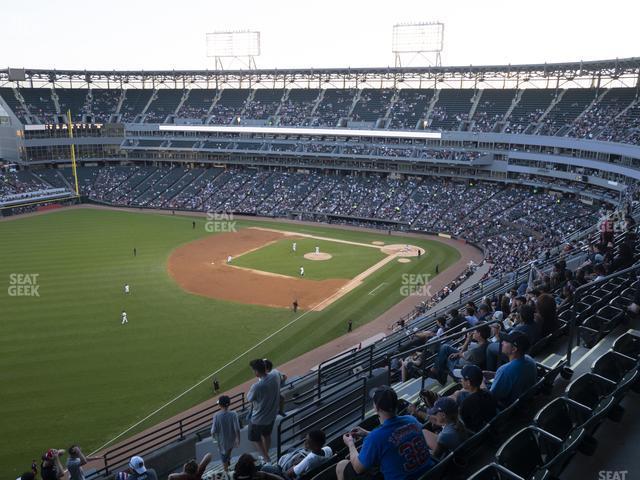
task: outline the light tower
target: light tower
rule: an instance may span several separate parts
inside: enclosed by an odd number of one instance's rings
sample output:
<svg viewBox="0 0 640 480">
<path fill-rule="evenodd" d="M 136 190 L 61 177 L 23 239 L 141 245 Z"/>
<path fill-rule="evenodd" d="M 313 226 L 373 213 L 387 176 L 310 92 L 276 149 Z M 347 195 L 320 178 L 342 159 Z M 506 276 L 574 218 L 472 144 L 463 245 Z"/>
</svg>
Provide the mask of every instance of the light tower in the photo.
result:
<svg viewBox="0 0 640 480">
<path fill-rule="evenodd" d="M 240 69 L 256 69 L 255 57 L 260 56 L 260 32 L 244 30 L 242 31 L 222 31 L 206 33 L 206 50 L 207 58 L 214 58 L 214 68 L 221 70 L 228 69 L 239 64 Z"/>
<path fill-rule="evenodd" d="M 394 24 L 392 32 L 392 51 L 395 56 L 395 67 L 407 66 L 411 66 L 414 61 L 419 60 L 425 61 L 431 66 L 441 66 L 441 54 L 443 50 L 444 36 L 444 24 L 440 22 L 422 22 L 420 23 L 408 23 Z"/>
</svg>

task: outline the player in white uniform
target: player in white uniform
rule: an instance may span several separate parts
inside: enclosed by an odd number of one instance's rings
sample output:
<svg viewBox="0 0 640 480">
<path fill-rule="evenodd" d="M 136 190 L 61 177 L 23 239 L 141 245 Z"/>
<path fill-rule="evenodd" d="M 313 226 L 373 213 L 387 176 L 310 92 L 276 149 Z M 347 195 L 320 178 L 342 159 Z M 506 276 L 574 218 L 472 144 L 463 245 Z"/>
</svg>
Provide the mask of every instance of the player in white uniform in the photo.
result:
<svg viewBox="0 0 640 480">
<path fill-rule="evenodd" d="M 300 276 L 302 276 L 303 278 L 304 274 L 304 267 L 302 266 L 300 266 Z"/>
<path fill-rule="evenodd" d="M 293 242 L 292 247 L 292 251 L 294 254 L 297 250 L 297 243 L 295 242 Z"/>
<path fill-rule="evenodd" d="M 320 253 L 319 246 L 317 246 L 316 245 L 315 250 L 316 255 Z"/>
<path fill-rule="evenodd" d="M 124 325 L 126 323 L 128 323 L 127 313 L 123 310 L 121 314 L 122 322 L 121 324 Z"/>
<path fill-rule="evenodd" d="M 230 264 L 232 261 L 232 257 L 230 254 L 227 258 L 227 264 Z"/>
<path fill-rule="evenodd" d="M 128 284 L 125 284 L 124 287 L 124 293 L 128 295 L 130 292 L 130 288 Z"/>
</svg>

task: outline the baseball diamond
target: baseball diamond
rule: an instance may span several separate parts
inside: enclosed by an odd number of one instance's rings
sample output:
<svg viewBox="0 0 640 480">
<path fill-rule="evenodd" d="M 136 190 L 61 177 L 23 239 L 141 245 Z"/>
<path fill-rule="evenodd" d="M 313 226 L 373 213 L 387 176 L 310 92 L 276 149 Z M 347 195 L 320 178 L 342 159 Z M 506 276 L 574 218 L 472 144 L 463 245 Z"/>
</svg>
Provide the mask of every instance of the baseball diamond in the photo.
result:
<svg viewBox="0 0 640 480">
<path fill-rule="evenodd" d="M 638 479 L 637 449 L 640 437 L 640 64 L 638 34 L 639 2 L 496 2 L 376 2 L 264 0 L 237 2 L 52 2 L 4 2 L 0 90 L 0 405 L 2 478 L 22 480 L 425 480 Z"/>
</svg>

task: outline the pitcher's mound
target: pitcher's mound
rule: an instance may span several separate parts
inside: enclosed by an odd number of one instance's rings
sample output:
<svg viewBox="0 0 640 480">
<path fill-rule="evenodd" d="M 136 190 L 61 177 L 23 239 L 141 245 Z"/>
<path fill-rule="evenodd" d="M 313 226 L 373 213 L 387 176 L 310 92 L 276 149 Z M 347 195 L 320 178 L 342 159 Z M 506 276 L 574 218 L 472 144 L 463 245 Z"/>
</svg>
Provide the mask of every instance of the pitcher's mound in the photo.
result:
<svg viewBox="0 0 640 480">
<path fill-rule="evenodd" d="M 309 260 L 320 261 L 328 260 L 332 258 L 332 255 L 327 253 L 322 252 L 318 253 L 313 252 L 304 254 L 304 258 Z"/>
<path fill-rule="evenodd" d="M 425 249 L 411 245 L 401 244 L 384 245 L 381 249 L 382 252 L 389 255 L 396 255 L 402 257 L 418 257 L 418 251 L 425 255 Z"/>
</svg>

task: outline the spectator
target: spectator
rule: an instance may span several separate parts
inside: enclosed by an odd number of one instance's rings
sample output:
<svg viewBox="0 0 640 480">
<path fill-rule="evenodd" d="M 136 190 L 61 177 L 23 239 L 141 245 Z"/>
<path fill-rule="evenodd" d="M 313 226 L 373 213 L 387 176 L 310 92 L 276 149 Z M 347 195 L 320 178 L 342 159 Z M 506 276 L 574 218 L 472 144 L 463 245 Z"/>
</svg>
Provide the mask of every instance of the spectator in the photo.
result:
<svg viewBox="0 0 640 480">
<path fill-rule="evenodd" d="M 225 473 L 228 473 L 232 449 L 239 447 L 240 441 L 240 427 L 237 413 L 233 411 L 229 411 L 230 399 L 227 395 L 222 395 L 218 401 L 221 411 L 217 412 L 213 417 L 211 429 L 212 438 L 217 442 L 221 460 Z"/>
<path fill-rule="evenodd" d="M 284 385 L 287 379 L 286 375 L 278 370 L 273 368 L 273 363 L 268 359 L 264 359 L 266 370 L 269 375 L 274 374 L 279 381 L 280 389 Z M 284 409 L 285 403 L 284 395 L 280 395 L 279 400 L 279 408 L 278 412 L 281 416 L 285 415 Z"/>
<path fill-rule="evenodd" d="M 536 304 L 536 311 L 535 320 L 539 326 L 541 338 L 545 337 L 558 329 L 557 305 L 553 297 L 548 294 L 543 294 L 538 297 Z"/>
<path fill-rule="evenodd" d="M 444 344 L 440 349 L 434 364 L 434 368 L 430 371 L 430 376 L 437 379 L 442 385 L 446 384 L 447 375 L 457 369 L 470 364 L 483 368 L 486 361 L 486 352 L 489 338 L 491 334 L 491 330 L 488 326 L 483 324 L 479 328 L 467 333 L 465 340 L 460 349 L 455 348 L 448 344 Z"/>
<path fill-rule="evenodd" d="M 464 426 L 460 423 L 458 407 L 456 400 L 450 397 L 443 397 L 436 401 L 433 407 L 428 410 L 431 424 L 438 427 L 441 427 L 441 431 L 437 434 L 427 429 L 423 430 L 424 437 L 434 457 L 441 458 L 458 447 L 465 439 L 467 435 Z"/>
<path fill-rule="evenodd" d="M 529 388 L 535 384 L 537 376 L 537 370 L 535 361 L 526 354 L 530 346 L 529 338 L 523 333 L 515 331 L 503 338 L 502 347 L 502 352 L 508 357 L 509 362 L 501 366 L 495 373 L 495 377 L 490 390 L 497 402 L 499 407 L 505 407 L 511 404 Z"/>
<path fill-rule="evenodd" d="M 42 480 L 57 480 L 64 477 L 64 469 L 62 465 L 60 457 L 64 454 L 64 450 L 50 449 L 42 456 L 41 473 Z"/>
<path fill-rule="evenodd" d="M 397 393 L 391 388 L 386 386 L 375 389 L 371 392 L 375 410 L 380 419 L 381 426 L 370 432 L 358 427 L 343 436 L 343 440 L 349 451 L 349 460 L 343 460 L 337 464 L 336 471 L 338 480 L 352 479 L 370 471 L 377 466 L 385 480 L 394 480 L 415 479 L 421 476 L 433 466 L 434 462 L 429 453 L 428 447 L 421 431 L 421 425 L 413 416 L 397 416 L 398 400 Z M 356 448 L 355 443 L 357 437 L 364 437 L 360 454 Z"/>
<path fill-rule="evenodd" d="M 463 367 L 461 373 L 463 390 L 458 391 L 456 397 L 459 406 L 461 419 L 467 429 L 476 432 L 478 431 L 494 418 L 497 412 L 497 404 L 495 398 L 486 390 L 481 388 L 484 378 L 481 369 L 475 365 L 468 365 Z"/>
<path fill-rule="evenodd" d="M 203 458 L 199 464 L 194 460 L 187 462 L 183 467 L 183 472 L 179 473 L 173 473 L 168 476 L 168 480 L 201 480 L 206 468 L 210 462 L 212 457 L 211 453 L 207 453 Z M 227 472 L 225 469 L 225 475 Z"/>
<path fill-rule="evenodd" d="M 518 313 L 515 317 L 516 322 L 514 326 L 506 332 L 501 332 L 500 323 L 494 326 L 498 333 L 498 339 L 502 340 L 507 333 L 518 332 L 525 334 L 529 341 L 529 346 L 535 344 L 540 338 L 540 324 L 535 321 L 535 308 L 530 304 L 524 304 L 518 309 Z M 500 341 L 489 344 L 486 350 L 486 369 L 492 371 L 496 371 L 498 366 L 498 360 L 507 361 L 507 357 L 501 353 Z"/>
<path fill-rule="evenodd" d="M 145 466 L 143 458 L 139 456 L 133 456 L 130 460 L 128 467 L 128 480 L 158 480 L 155 470 L 150 468 L 148 470 Z"/>
<path fill-rule="evenodd" d="M 279 475 L 286 479 L 297 479 L 325 463 L 332 457 L 333 453 L 330 447 L 325 446 L 326 436 L 322 430 L 313 430 L 306 434 L 304 448 L 295 450 L 284 455 L 280 458 L 277 466 L 267 466 L 262 468 L 263 471 Z"/>
<path fill-rule="evenodd" d="M 251 413 L 249 419 L 249 425 L 248 432 L 249 440 L 253 442 L 256 448 L 266 462 L 270 461 L 269 453 L 271 442 L 271 436 L 273 425 L 279 409 L 280 395 L 280 378 L 276 375 L 271 375 L 267 374 L 265 362 L 261 359 L 257 359 L 250 362 L 250 366 L 259 380 L 251 386 L 247 395 L 247 400 L 251 402 Z"/>
<path fill-rule="evenodd" d="M 94 460 L 102 458 L 100 457 L 92 457 L 86 458 L 82 451 L 80 447 L 76 445 L 72 445 L 68 450 L 69 456 L 66 466 L 69 473 L 69 480 L 84 480 L 84 473 L 81 467 L 86 464 L 88 460 Z"/>
<path fill-rule="evenodd" d="M 283 480 L 280 476 L 263 471 L 258 470 L 255 464 L 255 460 L 253 456 L 245 453 L 241 455 L 236 464 L 234 470 L 234 480 Z"/>
</svg>

